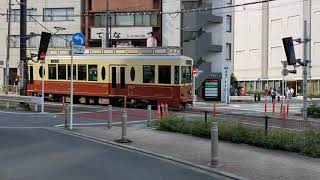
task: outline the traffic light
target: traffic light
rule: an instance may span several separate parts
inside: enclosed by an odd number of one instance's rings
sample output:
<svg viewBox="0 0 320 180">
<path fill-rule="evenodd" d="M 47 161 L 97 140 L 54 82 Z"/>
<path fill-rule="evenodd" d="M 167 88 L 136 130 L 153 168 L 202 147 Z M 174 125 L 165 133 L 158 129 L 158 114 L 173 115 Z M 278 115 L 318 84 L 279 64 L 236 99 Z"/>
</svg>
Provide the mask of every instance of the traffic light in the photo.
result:
<svg viewBox="0 0 320 180">
<path fill-rule="evenodd" d="M 289 65 L 296 65 L 296 60 L 294 48 L 293 41 L 292 37 L 285 37 L 287 38 L 283 38 L 282 40 L 285 51 L 288 64 Z"/>
<path fill-rule="evenodd" d="M 40 44 L 38 54 L 38 60 L 45 60 L 46 53 L 47 51 L 51 36 L 51 33 L 43 32 L 41 33 L 41 37 Z"/>
</svg>

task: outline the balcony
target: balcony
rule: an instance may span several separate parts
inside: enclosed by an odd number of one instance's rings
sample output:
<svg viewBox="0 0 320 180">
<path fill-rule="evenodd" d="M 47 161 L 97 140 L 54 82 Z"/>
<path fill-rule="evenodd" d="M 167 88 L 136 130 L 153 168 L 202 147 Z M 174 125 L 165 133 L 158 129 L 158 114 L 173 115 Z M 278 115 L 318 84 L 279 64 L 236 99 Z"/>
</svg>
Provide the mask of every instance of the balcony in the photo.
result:
<svg viewBox="0 0 320 180">
<path fill-rule="evenodd" d="M 194 63 L 197 64 L 197 61 L 201 59 L 203 55 L 207 54 L 209 52 L 207 51 L 216 52 L 222 52 L 222 46 L 220 45 L 212 45 L 212 35 L 213 34 L 204 32 L 200 36 L 195 39 L 193 39 L 183 43 L 183 49 L 184 55 L 188 56 L 194 59 Z"/>
</svg>

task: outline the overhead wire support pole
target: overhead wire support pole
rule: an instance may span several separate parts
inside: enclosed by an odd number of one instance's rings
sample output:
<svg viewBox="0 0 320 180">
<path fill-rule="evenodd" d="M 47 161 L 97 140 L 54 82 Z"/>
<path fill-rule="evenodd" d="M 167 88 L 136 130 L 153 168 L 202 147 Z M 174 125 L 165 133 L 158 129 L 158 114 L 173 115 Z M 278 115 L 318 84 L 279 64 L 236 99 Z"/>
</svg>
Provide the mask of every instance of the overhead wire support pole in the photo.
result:
<svg viewBox="0 0 320 180">
<path fill-rule="evenodd" d="M 26 52 L 27 44 L 26 45 L 27 38 L 26 33 L 27 27 L 26 18 L 27 4 L 27 0 L 20 0 L 20 63 L 21 61 L 20 66 L 20 95 L 27 95 L 27 84 L 28 74 L 27 67 L 28 69 L 27 62 Z"/>
<path fill-rule="evenodd" d="M 10 66 L 9 62 L 10 56 L 10 44 L 11 28 L 11 0 L 9 0 L 8 11 L 8 17 L 7 15 L 8 23 L 8 27 L 7 42 L 7 46 L 6 63 L 6 70 L 5 75 L 6 73 L 5 80 L 5 94 L 8 94 L 9 78 L 9 70 Z"/>
</svg>

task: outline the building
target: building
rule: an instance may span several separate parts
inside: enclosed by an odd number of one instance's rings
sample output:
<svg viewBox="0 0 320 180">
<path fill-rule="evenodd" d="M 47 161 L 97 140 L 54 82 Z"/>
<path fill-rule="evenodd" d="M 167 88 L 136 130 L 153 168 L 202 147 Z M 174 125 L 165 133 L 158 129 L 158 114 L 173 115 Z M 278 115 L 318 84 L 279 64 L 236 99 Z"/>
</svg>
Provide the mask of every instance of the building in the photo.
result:
<svg viewBox="0 0 320 180">
<path fill-rule="evenodd" d="M 295 39 L 299 38 L 303 38 L 303 1 L 279 0 L 268 3 L 259 4 L 236 8 L 235 11 L 234 57 L 234 73 L 240 87 L 246 87 L 247 91 L 261 90 L 267 88 L 273 87 L 282 89 L 282 74 L 281 76 L 282 66 L 281 61 L 287 61 L 282 43 L 282 38 L 291 36 Z M 311 38 L 312 42 L 311 53 L 311 67 L 308 68 L 308 94 L 319 94 L 320 64 L 320 5 L 317 1 L 313 0 L 311 14 Z M 290 74 L 284 78 L 288 88 L 294 88 L 297 95 L 302 95 L 302 67 L 297 67 L 297 74 Z M 295 49 L 297 59 L 302 59 L 302 44 L 296 44 Z M 236 0 L 235 3 L 240 4 L 249 1 L 245 0 Z M 291 66 L 289 69 L 293 69 Z"/>
<path fill-rule="evenodd" d="M 27 32 L 28 36 L 27 45 L 28 48 L 38 48 L 40 40 L 39 34 L 43 31 L 50 31 L 56 34 L 51 37 L 50 48 L 63 48 L 69 47 L 67 39 L 70 39 L 73 33 L 81 31 L 80 26 L 80 0 L 71 0 L 67 1 L 63 0 L 57 0 L 53 1 L 45 0 L 28 0 L 27 7 Z M 20 5 L 16 1 L 12 1 L 11 22 L 10 51 L 9 67 L 10 73 L 9 84 L 13 85 L 19 66 L 20 48 Z M 6 53 L 7 45 L 6 47 L 7 37 L 7 16 L 0 16 L 0 21 L 2 24 L 0 27 L 0 86 L 5 85 L 5 75 Z M 8 1 L 0 1 L 0 13 L 6 13 L 8 9 Z M 30 57 L 30 54 L 26 55 Z"/>
<path fill-rule="evenodd" d="M 161 10 L 161 0 L 106 0 L 82 0 L 83 6 L 83 11 L 86 15 L 84 19 L 83 27 L 83 31 L 88 39 L 86 46 L 91 47 L 104 47 L 107 22 L 106 9 L 109 13 L 109 26 L 111 26 L 111 31 L 109 28 L 109 46 L 117 47 L 124 46 L 146 46 L 147 33 L 153 32 L 158 41 L 158 45 L 161 45 L 161 19 L 159 14 Z"/>
<path fill-rule="evenodd" d="M 164 46 L 181 46 L 183 54 L 194 59 L 194 66 L 201 72 L 195 80 L 196 93 L 198 97 L 208 100 L 220 100 L 225 101 L 226 97 L 226 92 L 229 93 L 229 86 L 225 87 L 227 79 L 229 85 L 231 75 L 233 62 L 233 55 L 232 51 L 233 45 L 233 29 L 232 25 L 233 19 L 233 13 L 232 8 L 227 9 L 209 10 L 203 10 L 206 8 L 212 8 L 230 6 L 232 5 L 232 0 L 163 0 L 163 12 L 173 12 L 183 10 L 198 9 L 205 8 L 200 12 L 197 11 L 193 12 L 183 11 L 183 13 L 169 14 L 163 14 L 162 17 L 162 41 Z M 207 80 L 213 80 L 218 83 L 214 85 L 214 89 L 208 89 Z"/>
</svg>

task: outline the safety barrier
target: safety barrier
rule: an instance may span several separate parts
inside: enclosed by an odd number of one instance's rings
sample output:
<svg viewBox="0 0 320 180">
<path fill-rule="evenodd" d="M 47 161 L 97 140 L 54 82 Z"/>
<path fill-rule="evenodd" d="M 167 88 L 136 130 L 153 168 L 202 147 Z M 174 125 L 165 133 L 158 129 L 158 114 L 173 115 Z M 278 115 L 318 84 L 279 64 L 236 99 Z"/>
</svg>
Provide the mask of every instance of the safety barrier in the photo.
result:
<svg viewBox="0 0 320 180">
<path fill-rule="evenodd" d="M 10 108 L 10 103 L 25 103 L 30 105 L 34 105 L 35 109 L 36 112 L 37 110 L 38 104 L 41 104 L 42 102 L 42 98 L 40 97 L 30 96 L 26 96 L 10 95 L 0 95 L 0 101 L 6 103 L 6 108 Z"/>
</svg>

